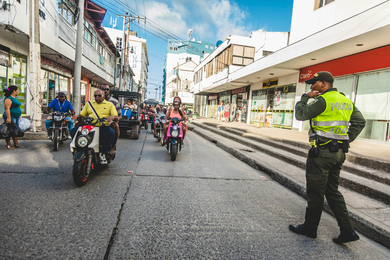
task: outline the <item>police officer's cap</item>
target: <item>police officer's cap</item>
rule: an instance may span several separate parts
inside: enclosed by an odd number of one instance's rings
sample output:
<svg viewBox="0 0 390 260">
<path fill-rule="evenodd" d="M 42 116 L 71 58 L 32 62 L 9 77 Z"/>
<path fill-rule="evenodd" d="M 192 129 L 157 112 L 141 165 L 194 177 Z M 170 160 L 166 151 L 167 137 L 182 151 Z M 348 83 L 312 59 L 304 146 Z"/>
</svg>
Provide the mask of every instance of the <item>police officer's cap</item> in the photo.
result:
<svg viewBox="0 0 390 260">
<path fill-rule="evenodd" d="M 304 81 L 308 84 L 313 84 L 317 81 L 325 81 L 331 83 L 335 82 L 334 81 L 334 78 L 332 74 L 330 72 L 326 71 L 321 71 L 314 74 L 314 75 L 311 79 Z"/>
</svg>

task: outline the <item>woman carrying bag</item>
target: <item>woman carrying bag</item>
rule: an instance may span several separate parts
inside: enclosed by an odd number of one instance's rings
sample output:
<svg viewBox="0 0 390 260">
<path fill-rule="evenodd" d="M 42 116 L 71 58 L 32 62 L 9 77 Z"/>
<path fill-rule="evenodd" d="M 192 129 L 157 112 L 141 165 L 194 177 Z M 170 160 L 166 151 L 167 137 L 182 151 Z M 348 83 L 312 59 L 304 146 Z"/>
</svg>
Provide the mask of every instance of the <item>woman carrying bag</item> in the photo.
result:
<svg viewBox="0 0 390 260">
<path fill-rule="evenodd" d="M 19 93 L 18 87 L 14 85 L 12 85 L 7 88 L 8 89 L 4 89 L 4 96 L 5 94 L 4 105 L 5 111 L 3 115 L 3 117 L 4 121 L 8 124 L 13 123 L 17 125 L 18 127 L 19 123 L 19 116 L 20 118 L 22 112 L 20 108 L 21 104 L 16 98 L 16 97 Z M 17 137 L 12 137 L 13 139 L 14 147 L 11 146 L 10 137 L 5 139 L 6 143 L 6 149 L 24 148 L 25 147 L 20 145 L 19 146 Z"/>
</svg>

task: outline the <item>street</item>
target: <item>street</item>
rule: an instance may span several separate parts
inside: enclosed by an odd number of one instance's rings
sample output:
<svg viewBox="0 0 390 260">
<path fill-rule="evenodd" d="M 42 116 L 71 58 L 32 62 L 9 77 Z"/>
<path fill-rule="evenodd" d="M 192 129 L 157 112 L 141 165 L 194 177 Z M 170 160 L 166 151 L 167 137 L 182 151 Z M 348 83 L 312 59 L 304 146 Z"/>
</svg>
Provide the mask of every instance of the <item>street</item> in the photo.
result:
<svg viewBox="0 0 390 260">
<path fill-rule="evenodd" d="M 78 188 L 73 182 L 71 173 L 73 161 L 68 141 L 54 153 L 52 141 L 20 141 L 26 149 L 5 150 L 4 145 L 0 150 L 2 160 L 0 170 L 0 259 L 197 259 L 201 258 L 226 259 L 390 259 L 390 250 L 361 235 L 359 241 L 340 246 L 333 243 L 332 238 L 340 234 L 335 217 L 323 212 L 317 239 L 311 239 L 288 231 L 288 225 L 302 223 L 306 205 L 305 199 L 279 184 L 263 173 L 254 169 L 192 132 L 187 133 L 184 148 L 173 163 L 167 150 L 158 143 L 149 132 L 142 130 L 139 140 L 132 140 L 126 136 L 119 139 L 116 158 L 108 167 L 93 175 L 84 187 Z"/>
</svg>

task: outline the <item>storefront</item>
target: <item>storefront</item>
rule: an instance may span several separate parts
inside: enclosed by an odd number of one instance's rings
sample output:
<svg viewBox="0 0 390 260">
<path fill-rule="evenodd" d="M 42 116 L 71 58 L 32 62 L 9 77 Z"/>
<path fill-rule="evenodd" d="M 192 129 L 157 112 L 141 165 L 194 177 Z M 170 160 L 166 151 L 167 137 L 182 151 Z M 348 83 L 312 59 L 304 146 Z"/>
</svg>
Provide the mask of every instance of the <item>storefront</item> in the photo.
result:
<svg viewBox="0 0 390 260">
<path fill-rule="evenodd" d="M 69 87 L 72 76 L 72 71 L 64 66 L 53 61 L 45 57 L 41 57 L 41 83 L 40 81 L 41 104 L 42 110 L 45 110 L 48 105 L 52 100 L 56 98 L 58 92 L 64 92 L 70 101 L 69 93 L 71 93 L 70 87 Z"/>
<path fill-rule="evenodd" d="M 296 89 L 296 84 L 293 84 L 278 86 L 278 79 L 263 82 L 263 88 L 261 89 L 252 91 L 252 99 L 250 119 L 250 123 L 261 126 L 269 126 L 287 128 L 291 128 L 293 123 L 294 111 L 294 105 Z"/>
<path fill-rule="evenodd" d="M 389 141 L 390 105 L 390 91 L 389 87 L 390 77 L 390 44 L 383 47 L 319 64 L 301 69 L 299 80 L 302 83 L 313 76 L 316 72 L 325 70 L 331 72 L 335 78 L 333 85 L 338 91 L 342 92 L 353 101 L 356 106 L 362 113 L 366 120 L 366 125 L 359 137 L 383 141 Z M 303 130 L 308 130 L 309 126 L 307 123 L 303 125 Z M 306 84 L 307 92 L 311 87 Z"/>
<path fill-rule="evenodd" d="M 217 109 L 218 103 L 217 105 L 218 94 L 210 94 L 212 95 L 208 95 L 208 117 L 213 118 L 217 118 Z"/>
<path fill-rule="evenodd" d="M 248 93 L 249 87 L 241 87 L 243 88 L 236 89 L 231 91 L 231 106 L 230 121 L 239 122 L 241 122 L 245 123 L 246 122 L 247 114 L 247 105 Z"/>
<path fill-rule="evenodd" d="M 17 98 L 21 103 L 22 114 L 26 114 L 26 91 L 27 69 L 27 56 L 23 55 L 12 50 L 0 44 L 0 117 L 2 117 L 4 110 L 4 95 L 3 90 L 11 85 L 16 85 L 19 90 L 19 94 Z"/>
</svg>

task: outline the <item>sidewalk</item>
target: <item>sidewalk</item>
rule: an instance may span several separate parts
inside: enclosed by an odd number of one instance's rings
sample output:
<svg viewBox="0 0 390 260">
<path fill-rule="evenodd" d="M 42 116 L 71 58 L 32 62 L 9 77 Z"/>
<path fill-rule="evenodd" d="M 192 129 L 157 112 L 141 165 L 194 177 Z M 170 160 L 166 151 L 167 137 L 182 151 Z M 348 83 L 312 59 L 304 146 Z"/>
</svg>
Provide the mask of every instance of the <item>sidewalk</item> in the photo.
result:
<svg viewBox="0 0 390 260">
<path fill-rule="evenodd" d="M 202 123 L 210 123 L 220 125 L 226 127 L 230 127 L 234 128 L 239 129 L 246 132 L 275 140 L 283 142 L 289 142 L 293 141 L 309 148 L 308 133 L 299 131 L 279 128 L 267 127 L 260 127 L 243 123 L 235 122 L 218 122 L 217 119 L 211 118 L 198 117 L 197 119 L 190 119 L 197 122 Z M 350 144 L 350 155 L 354 155 L 358 157 L 369 158 L 374 161 L 378 161 L 390 164 L 390 142 L 388 143 L 373 140 L 358 138 Z"/>
</svg>

